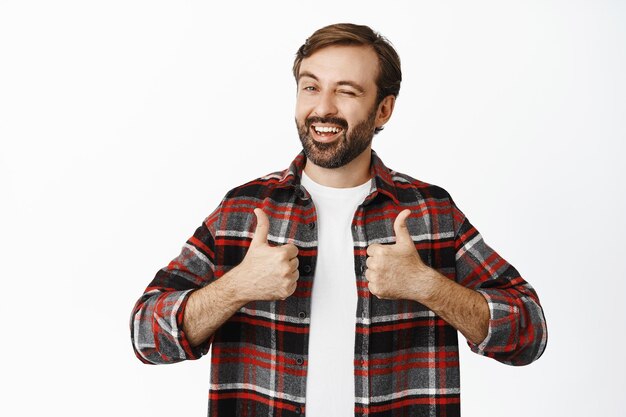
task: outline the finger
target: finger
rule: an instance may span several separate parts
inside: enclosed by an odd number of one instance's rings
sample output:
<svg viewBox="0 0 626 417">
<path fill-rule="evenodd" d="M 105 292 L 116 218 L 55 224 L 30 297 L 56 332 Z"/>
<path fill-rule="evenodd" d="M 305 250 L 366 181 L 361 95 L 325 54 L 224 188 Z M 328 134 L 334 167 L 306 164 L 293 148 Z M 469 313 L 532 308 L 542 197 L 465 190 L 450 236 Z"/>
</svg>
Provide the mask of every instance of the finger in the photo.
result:
<svg viewBox="0 0 626 417">
<path fill-rule="evenodd" d="M 380 250 L 380 248 L 382 245 L 378 243 L 374 243 L 370 245 L 367 248 L 366 252 L 368 256 L 375 256 L 376 252 Z"/>
<path fill-rule="evenodd" d="M 394 222 L 394 230 L 396 237 L 396 244 L 406 245 L 408 246 L 409 244 L 413 246 L 413 242 L 406 224 L 406 220 L 412 212 L 408 208 L 399 213 Z"/>
<path fill-rule="evenodd" d="M 287 276 L 293 281 L 297 281 L 299 278 L 299 270 L 297 269 L 294 271 L 289 275 Z"/>
<path fill-rule="evenodd" d="M 368 288 L 369 292 L 373 294 L 373 295 L 377 295 L 377 290 L 375 284 L 371 282 L 368 282 Z"/>
<path fill-rule="evenodd" d="M 298 269 L 299 263 L 299 259 L 297 256 L 289 261 L 290 271 L 291 272 Z"/>
<path fill-rule="evenodd" d="M 282 246 L 287 252 L 288 259 L 290 259 L 290 260 L 296 257 L 297 257 L 299 251 L 298 250 L 297 246 L 293 244 L 286 244 Z"/>
<path fill-rule="evenodd" d="M 286 290 L 288 294 L 286 297 L 282 298 L 282 297 L 279 299 L 284 300 L 285 300 L 293 294 L 297 288 L 297 282 L 295 282 Z"/>
<path fill-rule="evenodd" d="M 369 269 L 366 269 L 365 273 L 364 274 L 365 279 L 369 284 L 375 276 L 373 272 Z"/>
<path fill-rule="evenodd" d="M 257 246 L 265 244 L 266 246 L 268 243 L 267 238 L 269 230 L 269 220 L 267 216 L 262 209 L 258 208 L 254 208 L 254 212 L 256 216 L 257 223 L 255 231 L 250 246 Z"/>
</svg>

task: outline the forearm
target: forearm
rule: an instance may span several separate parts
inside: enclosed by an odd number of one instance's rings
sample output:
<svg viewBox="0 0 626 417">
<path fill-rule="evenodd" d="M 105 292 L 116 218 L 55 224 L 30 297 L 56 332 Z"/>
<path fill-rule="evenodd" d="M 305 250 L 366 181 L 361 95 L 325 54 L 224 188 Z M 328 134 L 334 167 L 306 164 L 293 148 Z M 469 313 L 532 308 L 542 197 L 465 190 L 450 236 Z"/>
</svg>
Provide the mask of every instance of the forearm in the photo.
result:
<svg viewBox="0 0 626 417">
<path fill-rule="evenodd" d="M 422 303 L 464 335 L 466 339 L 474 343 L 479 344 L 485 339 L 488 333 L 490 314 L 488 303 L 483 295 L 478 292 L 458 284 L 431 268 L 427 280 L 426 289 L 415 296 L 416 301 Z"/>
<path fill-rule="evenodd" d="M 183 329 L 190 344 L 195 347 L 206 341 L 225 322 L 231 317 L 244 305 L 248 302 L 239 296 L 240 292 L 237 288 L 236 283 L 236 279 L 237 269 L 235 268 L 207 286 L 193 292 L 189 297 L 183 316 Z"/>
</svg>

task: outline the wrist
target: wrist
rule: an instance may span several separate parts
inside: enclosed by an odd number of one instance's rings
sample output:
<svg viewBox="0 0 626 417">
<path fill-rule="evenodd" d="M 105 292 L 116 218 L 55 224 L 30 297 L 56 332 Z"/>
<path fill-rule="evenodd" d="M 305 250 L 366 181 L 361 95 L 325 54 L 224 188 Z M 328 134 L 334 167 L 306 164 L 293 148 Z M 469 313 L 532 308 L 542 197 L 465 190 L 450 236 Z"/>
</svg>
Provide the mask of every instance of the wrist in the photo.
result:
<svg viewBox="0 0 626 417">
<path fill-rule="evenodd" d="M 416 281 L 418 283 L 417 288 L 418 288 L 416 296 L 417 301 L 424 305 L 428 306 L 435 302 L 438 296 L 441 292 L 442 284 L 442 275 L 434 269 L 426 266 L 418 272 L 418 277 Z"/>
<path fill-rule="evenodd" d="M 239 285 L 239 280 L 240 268 L 235 267 L 221 277 L 217 282 L 221 281 L 223 290 L 228 299 L 231 300 L 239 306 L 238 308 L 246 304 L 252 300 L 246 295 L 243 288 Z"/>
</svg>

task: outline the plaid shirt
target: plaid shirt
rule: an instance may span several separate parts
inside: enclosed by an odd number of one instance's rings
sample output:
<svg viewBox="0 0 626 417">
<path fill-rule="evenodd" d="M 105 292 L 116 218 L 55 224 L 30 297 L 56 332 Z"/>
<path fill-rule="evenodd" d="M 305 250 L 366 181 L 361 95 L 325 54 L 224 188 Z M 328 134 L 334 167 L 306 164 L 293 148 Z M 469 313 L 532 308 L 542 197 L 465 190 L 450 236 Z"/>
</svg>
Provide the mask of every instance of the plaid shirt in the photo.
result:
<svg viewBox="0 0 626 417">
<path fill-rule="evenodd" d="M 144 363 L 161 364 L 200 358 L 212 347 L 212 357 L 208 415 L 216 417 L 245 416 L 301 416 L 306 414 L 306 378 L 311 299 L 317 252 L 316 210 L 309 194 L 299 182 L 306 158 L 302 150 L 286 170 L 272 173 L 230 190 L 219 205 L 187 241 L 179 256 L 158 272 L 133 309 L 130 325 L 132 342 L 137 356 Z M 539 358 L 545 349 L 547 338 L 546 322 L 536 292 L 510 264 L 489 247 L 444 189 L 420 181 L 386 167 L 373 150 L 370 172 L 373 178 L 370 193 L 358 208 L 352 221 L 355 272 L 358 296 L 355 326 L 354 339 L 355 416 L 458 416 L 460 412 L 460 387 L 457 331 L 417 301 L 380 299 L 370 294 L 364 274 L 368 244 L 395 242 L 393 223 L 399 212 L 406 208 L 411 210 L 407 226 L 422 260 L 450 279 L 482 293 L 488 301 L 490 316 L 488 335 L 480 345 L 468 342 L 472 351 L 511 365 L 525 365 Z M 299 277 L 296 291 L 287 300 L 250 302 L 235 313 L 202 345 L 192 348 L 182 328 L 183 314 L 190 293 L 218 279 L 243 260 L 256 226 L 254 207 L 261 207 L 270 219 L 268 242 L 274 246 L 292 242 L 299 248 Z"/>
</svg>

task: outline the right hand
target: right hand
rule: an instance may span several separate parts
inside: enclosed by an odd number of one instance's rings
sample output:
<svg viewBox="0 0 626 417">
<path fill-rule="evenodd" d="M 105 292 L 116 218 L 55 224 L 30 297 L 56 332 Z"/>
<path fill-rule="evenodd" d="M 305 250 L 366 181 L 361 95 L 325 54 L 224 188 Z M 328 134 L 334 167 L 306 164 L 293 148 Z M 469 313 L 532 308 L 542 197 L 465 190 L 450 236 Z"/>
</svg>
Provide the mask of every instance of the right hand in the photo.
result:
<svg viewBox="0 0 626 417">
<path fill-rule="evenodd" d="M 280 246 L 269 246 L 267 239 L 269 228 L 269 219 L 262 209 L 255 207 L 254 212 L 257 219 L 256 229 L 248 250 L 242 262 L 236 268 L 239 291 L 244 298 L 251 301 L 258 300 L 284 300 L 295 292 L 299 275 L 298 267 L 299 263 L 297 256 L 298 250 L 294 244 L 287 244 Z"/>
</svg>

